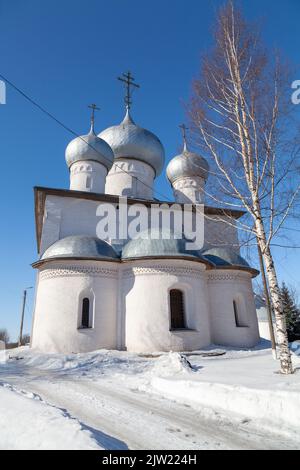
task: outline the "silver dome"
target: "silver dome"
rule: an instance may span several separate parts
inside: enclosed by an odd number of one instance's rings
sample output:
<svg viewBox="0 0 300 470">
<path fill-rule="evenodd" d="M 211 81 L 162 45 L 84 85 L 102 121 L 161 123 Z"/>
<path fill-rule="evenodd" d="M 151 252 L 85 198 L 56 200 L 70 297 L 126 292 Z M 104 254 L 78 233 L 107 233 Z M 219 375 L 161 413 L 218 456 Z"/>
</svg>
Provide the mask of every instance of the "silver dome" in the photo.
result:
<svg viewBox="0 0 300 470">
<path fill-rule="evenodd" d="M 207 262 L 198 251 L 186 250 L 186 244 L 187 240 L 185 238 L 175 239 L 175 235 L 173 231 L 168 229 L 159 229 L 153 230 L 149 229 L 141 233 L 139 238 L 130 240 L 123 248 L 122 253 L 122 259 L 129 259 L 153 257 L 190 257 L 194 260 L 196 258 Z"/>
<path fill-rule="evenodd" d="M 118 259 L 118 256 L 114 249 L 106 242 L 95 237 L 78 235 L 74 236 L 71 236 L 58 240 L 47 249 L 42 256 L 42 260 L 57 258 L 72 258 L 95 259 Z"/>
<path fill-rule="evenodd" d="M 107 142 L 114 152 L 115 159 L 124 158 L 132 158 L 146 163 L 152 167 L 157 175 L 161 174 L 164 164 L 165 154 L 163 146 L 159 139 L 151 132 L 136 125 L 127 110 L 124 120 L 119 125 L 113 126 L 103 131 L 99 135 L 99 137 Z"/>
<path fill-rule="evenodd" d="M 114 157 L 113 151 L 107 143 L 102 139 L 97 136 L 94 132 L 92 127 L 89 134 L 75 138 L 68 145 L 66 149 L 65 156 L 68 167 L 70 168 L 73 163 L 80 161 L 85 161 L 90 160 L 95 161 L 100 163 L 106 167 L 108 171 L 111 169 L 113 163 Z"/>
<path fill-rule="evenodd" d="M 190 152 L 185 147 L 182 153 L 171 160 L 168 165 L 166 170 L 168 178 L 172 185 L 177 179 L 185 177 L 193 177 L 198 176 L 206 180 L 208 176 L 209 166 L 207 161 L 202 157 L 195 153 Z"/>
</svg>

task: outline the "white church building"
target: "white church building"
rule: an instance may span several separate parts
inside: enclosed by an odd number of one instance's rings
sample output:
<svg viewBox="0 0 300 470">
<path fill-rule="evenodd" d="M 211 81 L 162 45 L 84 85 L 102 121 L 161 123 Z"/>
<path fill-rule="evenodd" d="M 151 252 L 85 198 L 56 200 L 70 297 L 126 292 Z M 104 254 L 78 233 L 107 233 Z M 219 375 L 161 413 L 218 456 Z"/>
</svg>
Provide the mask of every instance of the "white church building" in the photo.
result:
<svg viewBox="0 0 300 470">
<path fill-rule="evenodd" d="M 236 220 L 243 216 L 243 212 L 205 205 L 205 186 L 209 173 L 208 163 L 203 157 L 189 151 L 185 140 L 182 153 L 169 161 L 166 174 L 173 189 L 174 202 L 160 201 L 154 198 L 154 180 L 163 171 L 165 160 L 164 147 L 156 135 L 136 124 L 130 114 L 130 96 L 128 93 L 126 114 L 122 122 L 95 135 L 93 113 L 90 133 L 71 140 L 66 150 L 66 161 L 70 174 L 70 190 L 35 187 L 36 234 L 39 258 L 33 265 L 37 272 L 36 291 L 31 346 L 41 351 L 69 353 L 86 352 L 104 348 L 144 353 L 163 351 L 186 351 L 197 350 L 213 344 L 237 347 L 253 347 L 259 342 L 259 336 L 252 280 L 258 273 L 240 256 Z M 132 239 L 111 238 L 101 239 L 97 236 L 99 207 L 111 205 L 118 215 L 120 208 L 120 196 L 126 196 L 128 207 L 139 205 L 148 211 L 154 205 L 163 203 L 166 211 L 176 202 L 179 207 L 191 202 L 196 207 L 204 204 L 204 244 L 201 250 L 188 251 L 185 238 L 166 237 L 170 231 L 162 222 L 153 238 L 150 231 Z"/>
</svg>

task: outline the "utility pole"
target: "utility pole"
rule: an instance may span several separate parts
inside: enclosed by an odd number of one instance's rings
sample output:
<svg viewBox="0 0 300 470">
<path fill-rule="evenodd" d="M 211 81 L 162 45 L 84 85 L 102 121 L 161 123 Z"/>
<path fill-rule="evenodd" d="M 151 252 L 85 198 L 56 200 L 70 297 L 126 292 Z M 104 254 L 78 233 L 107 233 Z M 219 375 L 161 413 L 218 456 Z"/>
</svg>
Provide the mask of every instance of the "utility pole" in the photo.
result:
<svg viewBox="0 0 300 470">
<path fill-rule="evenodd" d="M 272 354 L 274 358 L 274 359 L 278 359 L 277 355 L 276 344 L 273 325 L 272 310 L 268 286 L 265 271 L 264 263 L 262 254 L 258 238 L 257 239 L 257 245 L 260 265 L 260 269 L 262 278 L 264 291 L 266 300 L 267 308 L 268 320 L 270 336 L 271 343 L 272 349 Z"/>
<path fill-rule="evenodd" d="M 32 289 L 32 287 L 27 287 L 29 288 L 24 289 L 23 294 L 23 299 L 21 316 L 20 331 L 19 335 L 18 346 L 20 346 L 22 345 L 23 329 L 24 319 L 26 302 L 27 294 L 27 290 Z"/>
</svg>

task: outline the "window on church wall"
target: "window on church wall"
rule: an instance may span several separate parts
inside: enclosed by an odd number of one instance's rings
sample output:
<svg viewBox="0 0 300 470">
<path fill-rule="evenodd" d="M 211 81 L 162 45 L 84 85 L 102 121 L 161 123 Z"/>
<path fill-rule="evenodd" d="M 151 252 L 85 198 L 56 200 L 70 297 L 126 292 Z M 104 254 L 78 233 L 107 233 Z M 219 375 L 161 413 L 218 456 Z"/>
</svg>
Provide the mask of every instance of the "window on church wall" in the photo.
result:
<svg viewBox="0 0 300 470">
<path fill-rule="evenodd" d="M 235 324 L 237 328 L 241 328 L 246 327 L 248 326 L 244 320 L 242 314 L 241 310 L 241 306 L 237 300 L 233 300 L 233 309 L 235 321 Z"/>
<path fill-rule="evenodd" d="M 185 316 L 184 293 L 178 289 L 172 289 L 169 294 L 170 298 L 170 316 L 171 330 L 182 329 L 186 329 Z"/>
<path fill-rule="evenodd" d="M 81 328 L 90 328 L 91 326 L 90 306 L 90 301 L 88 298 L 84 298 L 82 301 L 82 311 L 81 324 Z"/>
<path fill-rule="evenodd" d="M 91 177 L 89 176 L 87 176 L 86 181 L 86 189 L 91 189 Z"/>
</svg>

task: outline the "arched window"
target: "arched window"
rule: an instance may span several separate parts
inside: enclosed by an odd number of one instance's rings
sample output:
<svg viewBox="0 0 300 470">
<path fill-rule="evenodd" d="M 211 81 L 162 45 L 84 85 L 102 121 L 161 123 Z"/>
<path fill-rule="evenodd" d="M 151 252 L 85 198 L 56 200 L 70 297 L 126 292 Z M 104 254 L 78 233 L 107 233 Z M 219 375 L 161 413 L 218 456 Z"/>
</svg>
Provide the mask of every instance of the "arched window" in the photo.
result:
<svg viewBox="0 0 300 470">
<path fill-rule="evenodd" d="M 82 302 L 82 312 L 81 327 L 84 328 L 89 328 L 90 326 L 90 301 L 88 298 L 84 298 Z"/>
<path fill-rule="evenodd" d="M 233 308 L 235 320 L 236 327 L 239 327 L 240 326 L 239 322 L 239 318 L 237 304 L 235 300 L 233 300 Z"/>
<path fill-rule="evenodd" d="M 186 327 L 185 322 L 184 299 L 184 295 L 182 291 L 178 289 L 174 289 L 170 290 L 170 307 L 171 325 L 171 329 L 185 329 Z"/>
<path fill-rule="evenodd" d="M 239 301 L 233 300 L 233 308 L 235 320 L 236 327 L 238 328 L 242 328 L 247 327 L 247 325 L 241 314 L 241 308 L 238 302 Z"/>
<path fill-rule="evenodd" d="M 86 178 L 86 189 L 91 189 L 91 178 L 92 177 L 88 176 Z"/>
</svg>

